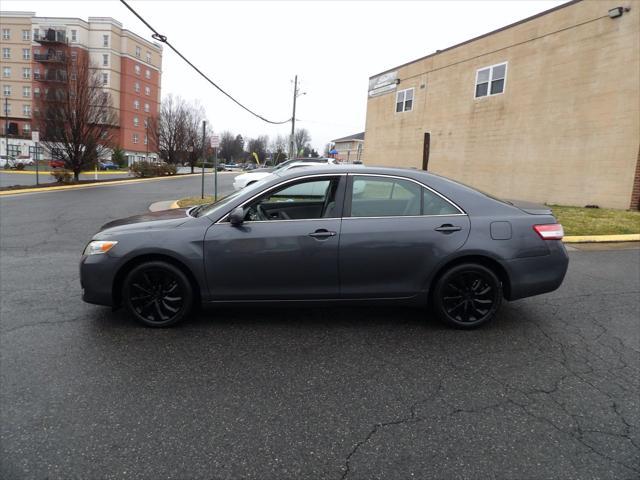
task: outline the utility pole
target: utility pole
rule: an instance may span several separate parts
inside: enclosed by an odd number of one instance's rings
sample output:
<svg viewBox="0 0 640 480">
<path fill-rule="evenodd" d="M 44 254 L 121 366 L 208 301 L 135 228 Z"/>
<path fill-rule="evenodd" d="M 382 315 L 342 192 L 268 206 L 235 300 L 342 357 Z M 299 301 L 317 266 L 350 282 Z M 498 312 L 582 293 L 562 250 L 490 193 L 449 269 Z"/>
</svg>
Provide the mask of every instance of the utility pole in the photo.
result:
<svg viewBox="0 0 640 480">
<path fill-rule="evenodd" d="M 202 166 L 201 171 L 202 169 L 201 184 L 201 198 L 204 199 L 204 195 L 205 173 L 205 144 L 206 124 L 206 120 L 203 120 L 202 129 Z"/>
<path fill-rule="evenodd" d="M 9 153 L 8 132 L 8 98 L 5 98 L 4 113 L 5 111 L 5 127 L 4 131 L 5 135 L 5 153 L 7 157 L 7 163 L 8 161 Z"/>
<path fill-rule="evenodd" d="M 294 84 L 293 105 L 293 109 L 291 122 L 292 122 L 291 128 L 290 147 L 290 152 L 289 159 L 293 159 L 295 154 L 294 151 L 295 147 L 294 144 L 295 124 L 296 106 L 296 102 L 298 94 L 297 81 L 297 74 L 295 77 Z"/>
</svg>

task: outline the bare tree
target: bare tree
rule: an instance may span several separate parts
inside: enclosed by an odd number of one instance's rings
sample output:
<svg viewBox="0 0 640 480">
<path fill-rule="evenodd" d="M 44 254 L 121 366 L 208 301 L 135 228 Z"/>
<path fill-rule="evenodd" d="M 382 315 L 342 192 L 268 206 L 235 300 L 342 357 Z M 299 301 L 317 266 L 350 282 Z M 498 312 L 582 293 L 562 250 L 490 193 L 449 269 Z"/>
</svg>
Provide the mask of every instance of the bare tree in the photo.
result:
<svg viewBox="0 0 640 480">
<path fill-rule="evenodd" d="M 34 104 L 34 123 L 40 133 L 43 146 L 50 151 L 53 159 L 63 161 L 66 169 L 71 170 L 77 182 L 81 171 L 109 154 L 113 145 L 118 123 L 116 111 L 107 92 L 103 92 L 101 79 L 97 70 L 90 63 L 87 55 L 71 55 L 68 47 L 64 52 L 49 54 L 55 56 L 38 84 L 39 92 Z"/>
<path fill-rule="evenodd" d="M 255 153 L 258 158 L 259 163 L 263 164 L 266 158 L 267 154 L 267 148 L 269 143 L 269 139 L 267 135 L 262 135 L 248 141 L 248 151 L 251 156 L 252 160 L 254 159 L 253 154 Z"/>
<path fill-rule="evenodd" d="M 153 128 L 150 129 L 155 137 L 161 157 L 169 163 L 178 163 L 186 150 L 186 125 L 187 120 L 186 115 L 186 102 L 180 97 L 175 97 L 170 94 L 164 98 L 162 102 L 159 116 L 152 119 L 152 124 Z"/>
<path fill-rule="evenodd" d="M 311 141 L 311 137 L 307 129 L 301 128 L 303 129 L 296 129 L 294 136 L 294 144 L 296 149 L 295 154 L 296 156 L 301 153 L 308 146 Z"/>
<path fill-rule="evenodd" d="M 288 141 L 287 137 L 281 135 L 277 135 L 273 140 L 270 145 L 270 149 L 274 165 L 276 165 L 281 162 L 287 159 Z"/>
<path fill-rule="evenodd" d="M 194 173 L 194 167 L 198 160 L 202 158 L 203 146 L 206 148 L 206 144 L 203 145 L 202 130 L 202 123 L 206 118 L 206 113 L 204 107 L 200 104 L 196 102 L 194 104 L 184 104 L 184 146 L 186 159 L 191 168 L 191 173 Z M 212 133 L 209 122 L 205 132 L 205 143 Z"/>
</svg>

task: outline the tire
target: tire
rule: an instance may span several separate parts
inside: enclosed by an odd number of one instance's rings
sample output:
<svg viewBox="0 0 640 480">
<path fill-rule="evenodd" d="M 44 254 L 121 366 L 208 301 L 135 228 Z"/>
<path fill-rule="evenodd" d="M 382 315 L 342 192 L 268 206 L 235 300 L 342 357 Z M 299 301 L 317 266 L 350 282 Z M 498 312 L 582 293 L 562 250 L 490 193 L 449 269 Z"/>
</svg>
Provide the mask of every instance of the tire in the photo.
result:
<svg viewBox="0 0 640 480">
<path fill-rule="evenodd" d="M 123 283 L 122 297 L 125 308 L 136 320 L 150 327 L 166 327 L 174 325 L 188 317 L 193 307 L 194 299 L 193 287 L 184 272 L 172 264 L 162 261 L 149 261 L 136 266 L 128 273 Z"/>
<path fill-rule="evenodd" d="M 500 307 L 503 295 L 502 285 L 496 274 L 490 269 L 482 265 L 471 263 L 466 263 L 455 266 L 444 272 L 436 282 L 432 297 L 434 310 L 439 319 L 451 326 L 458 328 L 476 328 L 491 321 Z"/>
</svg>

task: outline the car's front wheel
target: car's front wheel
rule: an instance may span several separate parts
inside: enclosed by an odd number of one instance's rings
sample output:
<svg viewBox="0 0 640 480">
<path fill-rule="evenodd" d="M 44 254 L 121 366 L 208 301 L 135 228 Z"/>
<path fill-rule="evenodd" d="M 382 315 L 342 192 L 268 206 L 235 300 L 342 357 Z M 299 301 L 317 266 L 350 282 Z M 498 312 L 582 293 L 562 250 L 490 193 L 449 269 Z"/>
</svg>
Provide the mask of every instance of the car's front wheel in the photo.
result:
<svg viewBox="0 0 640 480">
<path fill-rule="evenodd" d="M 194 294 L 190 281 L 180 269 L 169 263 L 161 261 L 149 261 L 136 266 L 128 273 L 123 284 L 122 296 L 124 305 L 131 315 L 139 321 L 148 326 L 155 327 L 165 327 L 174 325 L 188 316 L 193 306 Z"/>
<path fill-rule="evenodd" d="M 501 281 L 492 270 L 482 265 L 471 263 L 465 263 L 453 267 L 446 271 L 438 280 L 433 291 L 433 303 L 435 311 L 439 318 L 449 325 L 461 328 L 475 328 L 492 320 L 500 306 L 503 294 Z"/>
</svg>

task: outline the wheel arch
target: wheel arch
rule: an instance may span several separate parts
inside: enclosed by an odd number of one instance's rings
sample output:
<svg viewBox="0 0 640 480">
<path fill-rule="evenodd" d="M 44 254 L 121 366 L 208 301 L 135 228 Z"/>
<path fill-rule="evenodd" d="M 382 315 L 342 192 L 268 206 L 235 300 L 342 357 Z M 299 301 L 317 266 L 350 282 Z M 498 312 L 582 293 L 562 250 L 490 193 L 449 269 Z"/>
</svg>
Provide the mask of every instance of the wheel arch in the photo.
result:
<svg viewBox="0 0 640 480">
<path fill-rule="evenodd" d="M 128 273 L 136 266 L 149 261 L 163 261 L 172 265 L 180 269 L 188 278 L 193 290 L 194 298 L 194 303 L 198 304 L 201 300 L 201 295 L 200 286 L 195 276 L 189 267 L 185 263 L 174 257 L 166 254 L 158 253 L 146 253 L 132 258 L 126 261 L 118 270 L 114 278 L 112 285 L 112 292 L 113 306 L 116 307 L 120 306 L 122 302 L 122 284 Z"/>
<path fill-rule="evenodd" d="M 495 258 L 489 255 L 481 253 L 474 253 L 461 255 L 446 261 L 441 265 L 431 277 L 428 282 L 428 294 L 430 299 L 432 293 L 433 287 L 444 273 L 449 269 L 455 266 L 466 263 L 476 263 L 492 270 L 498 277 L 502 284 L 503 290 L 503 295 L 508 301 L 511 297 L 511 282 L 509 274 L 507 270 L 501 262 Z"/>
</svg>

